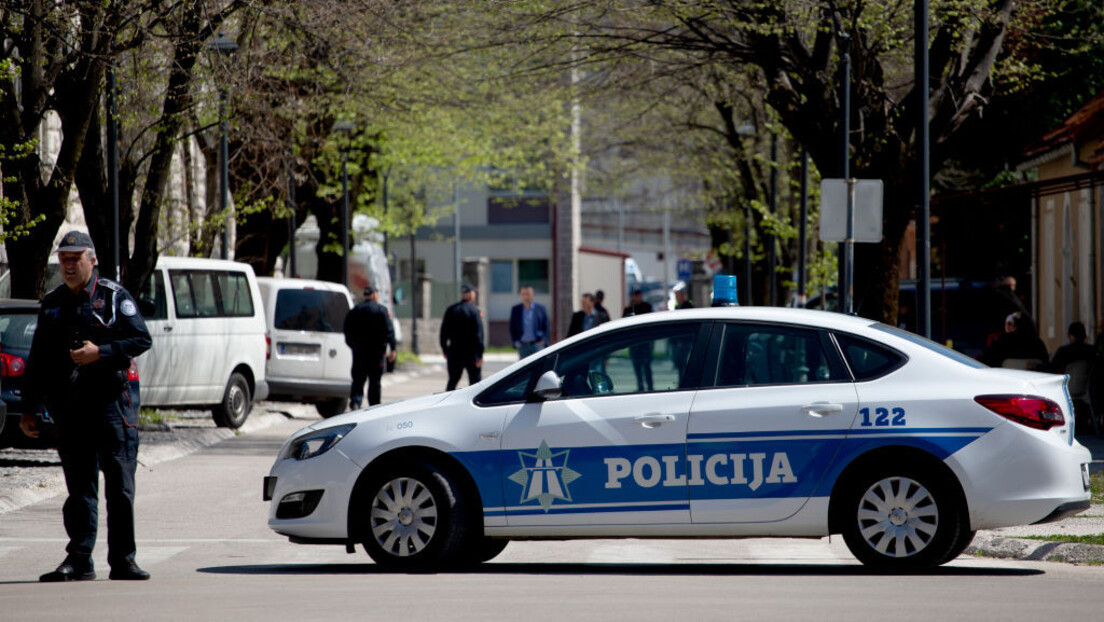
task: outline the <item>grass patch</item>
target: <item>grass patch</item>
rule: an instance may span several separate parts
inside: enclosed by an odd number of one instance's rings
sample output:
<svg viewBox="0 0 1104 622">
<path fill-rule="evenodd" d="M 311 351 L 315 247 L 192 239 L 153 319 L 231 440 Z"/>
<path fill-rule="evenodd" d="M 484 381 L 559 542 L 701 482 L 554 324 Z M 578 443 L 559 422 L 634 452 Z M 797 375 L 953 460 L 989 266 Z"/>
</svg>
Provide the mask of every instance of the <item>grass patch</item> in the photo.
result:
<svg viewBox="0 0 1104 622">
<path fill-rule="evenodd" d="M 396 364 L 404 364 L 409 363 L 420 364 L 421 361 L 419 356 L 407 350 L 398 350 L 396 353 Z"/>
<path fill-rule="evenodd" d="M 1061 535 L 1029 536 L 1020 536 L 1026 539 L 1057 542 L 1079 543 L 1097 545 L 1104 545 L 1104 534 L 1096 534 L 1083 536 Z"/>
<path fill-rule="evenodd" d="M 1092 503 L 1104 503 L 1104 474 L 1100 473 L 1091 475 L 1090 480 L 1091 499 Z"/>
<path fill-rule="evenodd" d="M 146 408 L 141 408 L 139 412 L 139 425 L 168 425 L 179 417 L 164 412 Z"/>
<path fill-rule="evenodd" d="M 487 353 L 503 354 L 506 353 L 516 353 L 517 351 L 511 346 L 486 346 L 484 352 Z"/>
</svg>

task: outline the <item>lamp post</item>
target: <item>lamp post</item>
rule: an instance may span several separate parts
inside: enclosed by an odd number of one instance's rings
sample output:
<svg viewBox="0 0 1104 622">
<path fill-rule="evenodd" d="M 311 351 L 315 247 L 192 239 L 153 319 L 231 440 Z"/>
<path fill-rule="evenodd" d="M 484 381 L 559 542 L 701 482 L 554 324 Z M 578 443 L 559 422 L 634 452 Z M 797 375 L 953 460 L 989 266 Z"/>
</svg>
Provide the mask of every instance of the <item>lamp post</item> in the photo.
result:
<svg viewBox="0 0 1104 622">
<path fill-rule="evenodd" d="M 228 151 L 227 90 L 226 86 L 220 86 L 219 90 L 220 160 L 220 212 L 224 217 L 228 208 L 229 199 L 228 178 Z M 221 57 L 228 58 L 239 49 L 238 44 L 232 39 L 220 32 L 217 38 L 209 42 L 206 47 L 209 51 L 217 53 Z M 228 222 L 223 225 L 221 240 L 221 255 L 224 260 L 229 258 Z"/>
<path fill-rule="evenodd" d="M 290 278 L 298 278 L 296 259 L 296 244 L 295 235 L 298 226 L 296 220 L 296 198 L 294 174 L 294 150 L 289 148 L 287 168 L 287 181 L 288 185 L 287 192 L 287 200 L 289 212 L 288 235 L 289 233 L 289 251 L 287 276 Z"/>
<path fill-rule="evenodd" d="M 348 287 L 348 274 L 349 230 L 350 211 L 348 179 L 348 138 L 355 129 L 355 125 L 348 119 L 342 119 L 335 122 L 332 129 L 345 135 L 346 139 L 342 149 L 342 173 L 343 205 L 341 223 L 341 253 L 342 259 L 341 282 Z"/>
</svg>

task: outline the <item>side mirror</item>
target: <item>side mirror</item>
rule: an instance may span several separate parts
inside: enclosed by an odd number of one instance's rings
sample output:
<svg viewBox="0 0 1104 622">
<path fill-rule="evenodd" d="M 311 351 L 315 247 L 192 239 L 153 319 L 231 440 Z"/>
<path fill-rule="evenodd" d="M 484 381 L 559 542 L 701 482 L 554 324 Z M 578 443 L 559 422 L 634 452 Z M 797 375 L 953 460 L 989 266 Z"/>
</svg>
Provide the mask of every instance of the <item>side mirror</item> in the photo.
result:
<svg viewBox="0 0 1104 622">
<path fill-rule="evenodd" d="M 547 371 L 539 377 L 533 392 L 534 397 L 542 401 L 559 398 L 562 394 L 561 378 L 553 371 Z"/>
</svg>

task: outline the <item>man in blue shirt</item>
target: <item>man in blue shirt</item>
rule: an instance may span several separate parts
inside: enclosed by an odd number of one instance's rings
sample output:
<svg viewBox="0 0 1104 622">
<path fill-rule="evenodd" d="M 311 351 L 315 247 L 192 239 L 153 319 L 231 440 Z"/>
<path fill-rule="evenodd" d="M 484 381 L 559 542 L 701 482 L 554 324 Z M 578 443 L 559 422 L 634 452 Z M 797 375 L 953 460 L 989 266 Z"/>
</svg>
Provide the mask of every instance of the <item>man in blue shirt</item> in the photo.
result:
<svg viewBox="0 0 1104 622">
<path fill-rule="evenodd" d="M 518 350 L 520 360 L 540 350 L 549 345 L 549 323 L 547 311 L 544 306 L 539 303 L 533 302 L 533 287 L 525 285 L 521 287 L 519 292 L 522 302 L 511 309 L 510 326 L 511 337 L 514 347 Z"/>
</svg>

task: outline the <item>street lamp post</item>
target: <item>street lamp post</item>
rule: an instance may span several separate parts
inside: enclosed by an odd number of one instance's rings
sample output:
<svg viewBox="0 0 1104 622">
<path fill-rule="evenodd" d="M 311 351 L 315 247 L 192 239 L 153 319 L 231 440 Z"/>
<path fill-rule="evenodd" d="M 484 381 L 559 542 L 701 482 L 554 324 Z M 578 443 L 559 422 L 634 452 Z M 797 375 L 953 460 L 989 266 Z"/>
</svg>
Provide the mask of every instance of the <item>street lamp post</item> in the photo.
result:
<svg viewBox="0 0 1104 622">
<path fill-rule="evenodd" d="M 219 90 L 220 160 L 220 213 L 225 218 L 229 203 L 228 142 L 227 101 L 228 92 L 226 86 L 220 86 Z M 223 57 L 228 58 L 239 49 L 238 44 L 232 39 L 220 32 L 217 38 L 207 44 L 207 49 Z M 229 235 L 228 222 L 223 225 L 221 240 L 221 255 L 223 259 L 229 259 Z"/>
<path fill-rule="evenodd" d="M 114 278 L 117 282 L 121 280 L 120 225 L 120 201 L 118 183 L 118 141 L 117 118 L 117 90 L 115 69 L 113 64 L 109 67 L 107 76 L 108 86 L 108 109 L 107 130 L 109 182 L 112 204 L 112 239 L 114 268 L 115 272 Z"/>
<path fill-rule="evenodd" d="M 334 123 L 333 130 L 344 134 L 347 139 L 342 150 L 342 175 L 343 205 L 341 223 L 341 252 L 342 260 L 341 283 L 348 286 L 349 221 L 350 217 L 349 187 L 348 180 L 348 138 L 355 129 L 354 124 L 345 118 Z"/>
</svg>

